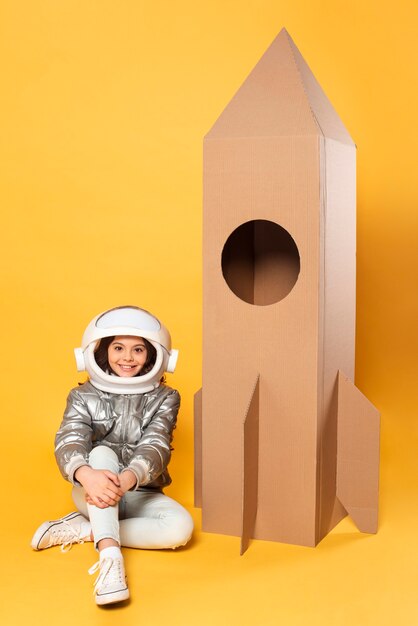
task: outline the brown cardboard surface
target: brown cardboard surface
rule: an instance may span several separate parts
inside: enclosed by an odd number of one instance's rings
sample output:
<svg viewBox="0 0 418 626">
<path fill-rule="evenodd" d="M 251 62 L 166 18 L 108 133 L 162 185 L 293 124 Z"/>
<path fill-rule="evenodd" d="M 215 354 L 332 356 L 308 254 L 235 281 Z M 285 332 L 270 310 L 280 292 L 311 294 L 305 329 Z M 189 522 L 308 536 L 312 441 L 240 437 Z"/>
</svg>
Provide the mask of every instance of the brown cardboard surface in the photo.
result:
<svg viewBox="0 0 418 626">
<path fill-rule="evenodd" d="M 241 556 L 247 549 L 250 541 L 254 534 L 255 525 L 257 513 L 258 489 L 258 469 L 259 447 L 259 376 L 258 376 L 252 392 L 248 409 L 243 424 L 243 482 L 242 521 L 241 544 L 240 552 Z"/>
<path fill-rule="evenodd" d="M 206 139 L 253 136 L 261 137 L 305 135 L 321 135 L 349 145 L 355 145 L 344 125 L 286 30 L 282 29 L 207 134 Z"/>
<path fill-rule="evenodd" d="M 246 488 L 242 470 L 242 420 L 256 376 L 260 375 L 259 407 L 258 510 L 253 537 L 313 546 L 347 513 L 336 496 L 337 446 L 337 373 L 339 368 L 352 375 L 354 368 L 355 289 L 355 145 L 286 31 L 282 30 L 210 130 L 204 142 L 203 297 L 202 504 L 202 529 L 240 536 L 242 532 L 242 490 Z"/>
<path fill-rule="evenodd" d="M 318 352 L 316 328 L 318 324 L 319 295 L 317 285 L 319 266 L 319 157 L 317 137 L 286 137 L 210 140 L 205 143 L 204 289 L 203 390 L 203 530 L 241 535 L 241 500 L 242 480 L 240 447 L 242 416 L 256 375 L 260 372 L 260 417 L 259 513 L 254 537 L 314 545 L 315 539 L 317 429 L 316 417 Z M 239 298 L 229 289 L 220 270 L 220 260 L 225 242 L 239 224 L 258 218 L 277 222 L 290 233 L 298 248 L 301 260 L 301 270 L 295 286 L 287 297 L 272 306 L 251 305 Z M 274 511 L 286 510 L 286 515 L 276 516 Z"/>
<path fill-rule="evenodd" d="M 202 388 L 194 394 L 194 507 L 202 507 Z"/>
<path fill-rule="evenodd" d="M 378 411 L 344 374 L 340 371 L 338 377 L 338 450 L 337 473 L 337 496 L 361 532 L 376 533 L 378 522 L 379 451 L 380 435 L 380 415 Z"/>
</svg>

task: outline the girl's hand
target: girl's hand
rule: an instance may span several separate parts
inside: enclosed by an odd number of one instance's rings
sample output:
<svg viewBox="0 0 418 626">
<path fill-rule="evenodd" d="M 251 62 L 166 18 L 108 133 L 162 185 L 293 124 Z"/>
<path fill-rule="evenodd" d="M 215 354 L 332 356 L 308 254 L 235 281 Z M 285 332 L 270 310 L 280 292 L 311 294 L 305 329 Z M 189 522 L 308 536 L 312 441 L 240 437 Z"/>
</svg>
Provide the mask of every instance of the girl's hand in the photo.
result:
<svg viewBox="0 0 418 626">
<path fill-rule="evenodd" d="M 129 470 L 126 470 L 119 475 L 119 481 L 121 490 L 125 493 L 131 489 L 136 484 L 137 480 L 135 474 Z M 85 499 L 88 504 L 94 504 L 94 503 L 90 496 L 86 493 Z"/>
<path fill-rule="evenodd" d="M 118 477 L 121 490 L 125 493 L 135 486 L 137 482 L 136 476 L 131 470 L 127 469 L 119 474 Z"/>
<path fill-rule="evenodd" d="M 86 494 L 86 501 L 91 504 L 103 509 L 109 506 L 114 506 L 120 499 L 124 493 L 121 488 L 118 475 L 108 470 L 102 470 L 94 469 L 86 465 L 81 467 L 76 471 L 75 476 L 76 480 L 84 487 Z"/>
</svg>

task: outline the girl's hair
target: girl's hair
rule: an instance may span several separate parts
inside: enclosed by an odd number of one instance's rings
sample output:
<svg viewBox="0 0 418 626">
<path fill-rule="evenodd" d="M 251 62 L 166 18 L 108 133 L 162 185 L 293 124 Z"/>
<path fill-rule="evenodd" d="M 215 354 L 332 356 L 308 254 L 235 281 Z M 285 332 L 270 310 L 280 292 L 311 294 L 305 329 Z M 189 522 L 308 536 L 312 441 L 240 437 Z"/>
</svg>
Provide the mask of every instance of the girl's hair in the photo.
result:
<svg viewBox="0 0 418 626">
<path fill-rule="evenodd" d="M 107 372 L 111 371 L 108 360 L 108 348 L 115 338 L 114 336 L 101 339 L 94 353 L 94 357 L 96 362 L 103 371 Z M 144 375 L 151 371 L 156 361 L 157 353 L 155 348 L 149 341 L 144 338 L 140 338 L 143 340 L 147 350 L 147 358 L 145 363 L 140 372 L 136 376 Z"/>
</svg>

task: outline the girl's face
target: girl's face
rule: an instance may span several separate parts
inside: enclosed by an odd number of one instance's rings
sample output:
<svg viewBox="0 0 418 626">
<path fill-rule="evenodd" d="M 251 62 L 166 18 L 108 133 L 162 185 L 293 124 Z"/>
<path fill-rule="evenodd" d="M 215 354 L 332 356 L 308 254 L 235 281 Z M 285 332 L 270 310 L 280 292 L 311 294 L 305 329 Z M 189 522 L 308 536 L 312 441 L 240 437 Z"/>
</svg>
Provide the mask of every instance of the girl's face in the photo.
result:
<svg viewBox="0 0 418 626">
<path fill-rule="evenodd" d="M 116 336 L 108 348 L 108 358 L 109 366 L 116 375 L 123 377 L 131 377 L 135 376 L 140 372 L 147 360 L 147 351 L 143 338 L 132 336 Z"/>
</svg>

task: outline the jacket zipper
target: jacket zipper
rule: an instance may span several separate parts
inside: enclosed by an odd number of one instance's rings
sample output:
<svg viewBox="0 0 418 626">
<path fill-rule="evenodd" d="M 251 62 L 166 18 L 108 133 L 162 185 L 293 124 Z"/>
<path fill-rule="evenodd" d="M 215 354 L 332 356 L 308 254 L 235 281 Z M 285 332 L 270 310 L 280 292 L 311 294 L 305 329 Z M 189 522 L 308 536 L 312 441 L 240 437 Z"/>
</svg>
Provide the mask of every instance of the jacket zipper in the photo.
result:
<svg viewBox="0 0 418 626">
<path fill-rule="evenodd" d="M 128 432 L 129 414 L 130 404 L 130 398 L 129 396 L 125 396 L 124 400 L 123 425 L 123 431 L 122 435 L 123 443 L 123 447 L 126 449 L 127 438 Z"/>
</svg>

